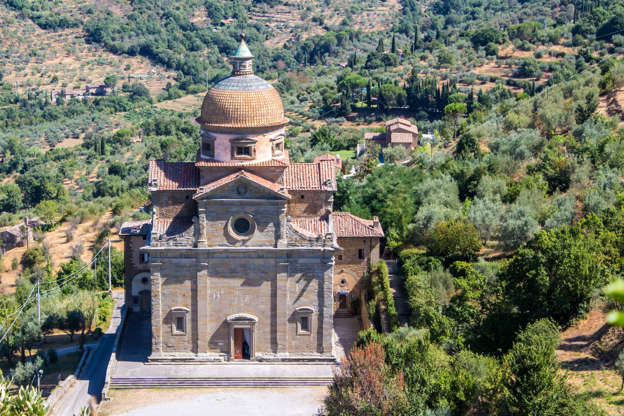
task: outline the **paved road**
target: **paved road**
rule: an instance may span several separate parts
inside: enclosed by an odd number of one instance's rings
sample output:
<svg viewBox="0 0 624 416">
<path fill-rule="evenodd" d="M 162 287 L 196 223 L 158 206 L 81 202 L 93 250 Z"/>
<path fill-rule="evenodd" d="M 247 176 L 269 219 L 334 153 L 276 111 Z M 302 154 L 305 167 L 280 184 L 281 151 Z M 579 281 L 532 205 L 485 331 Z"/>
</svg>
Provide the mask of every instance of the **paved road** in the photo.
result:
<svg viewBox="0 0 624 416">
<path fill-rule="evenodd" d="M 119 401 L 115 404 L 120 407 L 126 407 L 126 410 L 113 410 L 107 414 L 123 416 L 195 416 L 200 415 L 223 416 L 245 415 L 254 416 L 317 416 L 327 393 L 327 387 L 306 387 L 302 388 L 247 389 L 212 389 L 192 394 L 188 394 L 181 390 L 158 391 L 159 397 L 154 397 L 145 391 L 138 391 L 125 397 L 115 397 L 112 401 Z M 120 401 L 125 401 L 131 403 L 131 411 Z"/>
<path fill-rule="evenodd" d="M 114 293 L 115 305 L 109 328 L 91 352 L 88 360 L 77 380 L 74 384 L 63 396 L 55 406 L 52 415 L 57 416 L 72 416 L 79 413 L 81 408 L 89 405 L 92 396 L 100 401 L 102 389 L 104 385 L 108 363 L 110 359 L 117 329 L 121 321 L 121 308 L 123 305 L 122 293 Z"/>
</svg>

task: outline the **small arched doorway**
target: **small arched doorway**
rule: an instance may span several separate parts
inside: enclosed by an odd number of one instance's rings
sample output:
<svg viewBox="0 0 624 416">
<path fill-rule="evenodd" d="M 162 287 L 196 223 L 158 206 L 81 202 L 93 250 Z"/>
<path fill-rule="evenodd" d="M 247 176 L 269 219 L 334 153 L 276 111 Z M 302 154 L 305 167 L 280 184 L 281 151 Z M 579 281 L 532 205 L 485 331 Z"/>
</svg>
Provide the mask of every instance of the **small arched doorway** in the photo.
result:
<svg viewBox="0 0 624 416">
<path fill-rule="evenodd" d="M 151 310 L 151 283 L 150 274 L 146 272 L 136 274 L 132 280 L 131 292 L 132 294 L 132 311 L 136 312 L 149 313 Z"/>
</svg>

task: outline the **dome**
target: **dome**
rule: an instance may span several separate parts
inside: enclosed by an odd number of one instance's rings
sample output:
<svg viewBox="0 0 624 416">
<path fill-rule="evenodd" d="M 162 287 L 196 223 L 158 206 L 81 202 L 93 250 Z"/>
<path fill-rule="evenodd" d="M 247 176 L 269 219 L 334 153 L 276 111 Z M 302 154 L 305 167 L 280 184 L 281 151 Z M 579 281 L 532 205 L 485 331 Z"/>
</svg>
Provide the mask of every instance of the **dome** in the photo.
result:
<svg viewBox="0 0 624 416">
<path fill-rule="evenodd" d="M 213 86 L 207 93 L 202 104 L 201 115 L 198 121 L 206 130 L 217 129 L 259 128 L 280 127 L 287 123 L 284 113 L 283 104 L 280 96 L 276 89 L 264 80 L 254 75 L 232 75 Z"/>
<path fill-rule="evenodd" d="M 241 42 L 236 52 L 230 59 L 233 66 L 232 75 L 220 81 L 209 89 L 204 99 L 201 110 L 201 115 L 197 120 L 205 130 L 226 131 L 283 127 L 287 122 L 284 113 L 283 105 L 280 95 L 274 87 L 263 79 L 253 75 L 252 62 L 253 56 L 250 52 L 244 40 L 244 35 L 241 35 Z"/>
</svg>

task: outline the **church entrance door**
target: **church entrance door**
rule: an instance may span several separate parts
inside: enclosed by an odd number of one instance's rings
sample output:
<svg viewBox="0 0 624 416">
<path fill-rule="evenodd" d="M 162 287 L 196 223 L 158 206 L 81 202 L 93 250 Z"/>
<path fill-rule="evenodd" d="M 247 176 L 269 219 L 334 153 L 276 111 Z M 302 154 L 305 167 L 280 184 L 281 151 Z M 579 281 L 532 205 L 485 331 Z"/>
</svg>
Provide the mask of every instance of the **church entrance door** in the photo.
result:
<svg viewBox="0 0 624 416">
<path fill-rule="evenodd" d="M 339 294 L 339 308 L 342 309 L 347 309 L 347 295 L 345 294 Z"/>
<path fill-rule="evenodd" d="M 242 359 L 243 357 L 243 345 L 244 339 L 243 328 L 234 328 L 234 359 Z"/>
</svg>

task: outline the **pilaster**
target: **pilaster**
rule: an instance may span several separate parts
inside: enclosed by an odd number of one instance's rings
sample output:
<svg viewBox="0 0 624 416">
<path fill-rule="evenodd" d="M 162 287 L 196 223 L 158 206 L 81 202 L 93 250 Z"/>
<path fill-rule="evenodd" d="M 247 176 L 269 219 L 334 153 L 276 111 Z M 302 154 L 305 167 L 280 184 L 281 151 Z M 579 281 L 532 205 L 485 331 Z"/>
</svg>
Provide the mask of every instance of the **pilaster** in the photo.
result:
<svg viewBox="0 0 624 416">
<path fill-rule="evenodd" d="M 162 309 L 162 294 L 161 263 L 151 263 L 151 309 L 152 331 L 152 355 L 161 356 L 163 351 L 162 344 L 162 328 L 163 324 Z"/>
<path fill-rule="evenodd" d="M 285 259 L 278 259 L 276 266 L 276 300 L 276 312 L 275 317 L 276 321 L 277 343 L 277 348 L 275 352 L 279 354 L 288 352 L 288 309 L 289 301 L 288 286 L 289 262 Z"/>
<path fill-rule="evenodd" d="M 197 273 L 197 281 L 196 300 L 195 304 L 197 305 L 197 329 L 196 327 L 197 345 L 198 353 L 207 353 L 209 349 L 209 344 L 210 334 L 208 334 L 209 307 L 208 296 L 208 287 L 209 283 L 208 274 L 208 263 L 203 262 L 199 264 L 200 269 Z"/>
</svg>

